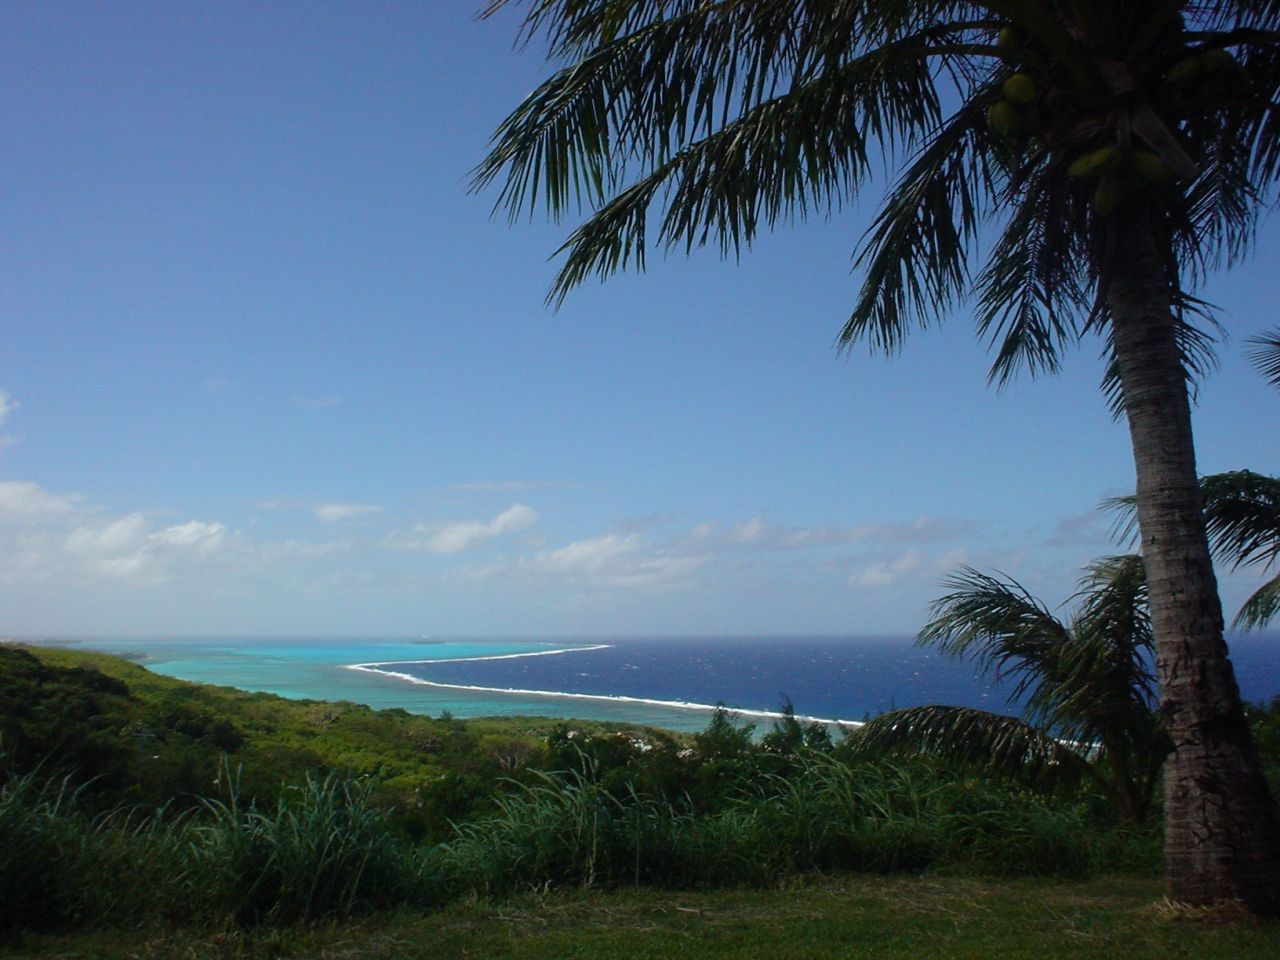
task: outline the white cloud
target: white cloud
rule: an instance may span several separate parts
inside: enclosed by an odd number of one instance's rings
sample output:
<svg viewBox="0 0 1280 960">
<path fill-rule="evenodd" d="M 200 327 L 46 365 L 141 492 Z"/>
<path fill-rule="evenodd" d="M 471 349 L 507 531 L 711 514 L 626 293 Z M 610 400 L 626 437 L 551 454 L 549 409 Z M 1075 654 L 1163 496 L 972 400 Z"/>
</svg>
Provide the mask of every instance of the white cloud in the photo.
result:
<svg viewBox="0 0 1280 960">
<path fill-rule="evenodd" d="M 185 523 L 168 527 L 148 536 L 148 540 L 159 547 L 173 547 L 183 549 L 190 549 L 201 555 L 208 555 L 216 551 L 221 545 L 227 533 L 227 527 L 221 523 L 209 523 L 193 520 Z"/>
<path fill-rule="evenodd" d="M 463 551 L 484 540 L 517 532 L 535 524 L 539 517 L 536 511 L 524 504 L 514 504 L 487 523 L 479 521 L 466 521 L 436 526 L 416 525 L 410 534 L 394 534 L 388 538 L 387 543 L 396 549 L 417 550 L 440 554 L 451 554 Z"/>
<path fill-rule="evenodd" d="M 674 553 L 633 532 L 628 534 L 614 533 L 575 542 L 511 562 L 503 562 L 469 572 L 474 579 L 494 580 L 534 587 L 540 591 L 558 587 L 579 591 L 635 590 L 676 587 L 687 583 L 689 574 L 705 562 L 705 558 Z"/>
<path fill-rule="evenodd" d="M 2 481 L 0 485 L 0 520 L 27 521 L 67 515 L 74 509 L 78 498 L 71 496 L 60 496 L 49 493 L 32 481 Z"/>
<path fill-rule="evenodd" d="M 675 554 L 642 540 L 638 534 L 620 535 L 613 534 L 589 540 L 572 543 L 561 549 L 537 554 L 531 566 L 539 574 L 553 574 L 570 586 L 631 590 L 675 587 L 686 583 L 690 574 L 705 563 L 705 558 Z"/>
<path fill-rule="evenodd" d="M 364 515 L 381 513 L 384 509 L 380 506 L 365 504 L 323 504 L 315 509 L 315 513 L 320 522 L 331 523 Z"/>
<path fill-rule="evenodd" d="M 66 548 L 69 552 L 91 557 L 109 556 L 135 549 L 146 537 L 149 527 L 144 515 L 134 513 L 97 526 L 81 526 L 73 530 L 66 540 Z"/>
<path fill-rule="evenodd" d="M 140 511 L 111 516 L 74 495 L 57 495 L 27 481 L 4 481 L 0 483 L 0 590 L 16 588 L 20 596 L 34 586 L 73 598 L 96 583 L 125 584 L 147 587 L 176 581 L 214 593 L 229 589 L 242 593 L 263 590 L 267 582 L 303 589 L 317 577 L 326 575 L 324 558 L 351 549 L 352 542 L 263 541 L 232 530 L 224 523 L 193 519 L 166 523 Z"/>
<path fill-rule="evenodd" d="M 633 533 L 625 536 L 611 534 L 596 538 L 572 543 L 559 549 L 539 553 L 533 561 L 539 570 L 555 573 L 598 574 L 611 567 L 616 567 L 620 558 L 635 554 L 643 542 L 639 534 Z"/>
<path fill-rule="evenodd" d="M 82 559 L 90 568 L 111 576 L 160 582 L 170 578 L 178 567 L 215 558 L 227 544 L 228 528 L 223 524 L 192 520 L 152 532 L 148 521 L 142 514 L 134 513 L 103 523 L 76 527 L 65 540 L 65 551 Z"/>
<path fill-rule="evenodd" d="M 891 586 L 910 581 L 931 580 L 945 573 L 952 572 L 956 566 L 964 561 L 965 554 L 964 550 L 953 550 L 941 556 L 927 556 L 914 549 L 907 551 L 894 559 L 869 564 L 854 571 L 847 580 L 853 587 L 878 588 Z"/>
</svg>

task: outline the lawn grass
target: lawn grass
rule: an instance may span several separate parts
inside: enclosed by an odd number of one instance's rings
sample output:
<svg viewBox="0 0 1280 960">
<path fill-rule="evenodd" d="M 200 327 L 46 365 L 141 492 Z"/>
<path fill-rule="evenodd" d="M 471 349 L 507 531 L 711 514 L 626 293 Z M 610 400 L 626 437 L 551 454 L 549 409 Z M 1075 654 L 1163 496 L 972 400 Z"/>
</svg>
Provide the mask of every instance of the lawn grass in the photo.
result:
<svg viewBox="0 0 1280 960">
<path fill-rule="evenodd" d="M 473 957 L 488 960 L 729 960 L 968 960 L 1077 960 L 1182 960 L 1264 960 L 1280 957 L 1280 923 L 1214 923 L 1166 910 L 1159 881 L 1145 878 L 1105 878 L 1086 882 L 853 876 L 799 883 L 783 889 L 679 893 L 639 889 L 529 894 L 493 902 L 460 903 L 430 914 L 396 913 L 353 923 L 307 929 L 213 934 L 106 931 L 83 935 L 34 936 L 0 949 L 2 960 L 117 960 L 234 960 L 275 957 L 305 960 L 418 960 Z"/>
</svg>

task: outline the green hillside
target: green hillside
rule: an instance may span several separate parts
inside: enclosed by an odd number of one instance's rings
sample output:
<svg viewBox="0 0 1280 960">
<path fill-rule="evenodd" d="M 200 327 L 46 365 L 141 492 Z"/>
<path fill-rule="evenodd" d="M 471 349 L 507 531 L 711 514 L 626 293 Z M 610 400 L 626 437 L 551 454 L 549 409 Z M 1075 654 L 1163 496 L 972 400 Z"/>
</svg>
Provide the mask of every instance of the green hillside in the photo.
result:
<svg viewBox="0 0 1280 960">
<path fill-rule="evenodd" d="M 378 803 L 395 811 L 398 825 L 417 839 L 443 839 L 451 824 L 486 809 L 496 782 L 547 756 L 548 737 L 569 730 L 563 721 L 534 717 L 504 717 L 466 720 L 428 717 L 397 709 L 379 711 L 356 703 L 301 700 L 188 682 L 156 674 L 129 660 L 80 650 L 4 645 L 0 650 L 0 762 L 9 774 L 22 774 L 42 765 L 46 772 L 67 771 L 101 807 L 122 801 L 182 805 L 193 797 L 219 793 L 229 767 L 245 801 L 273 799 L 285 785 L 302 783 L 310 772 L 374 778 Z M 680 735 L 613 723 L 575 720 L 571 729 L 587 734 L 678 747 L 689 739 Z"/>
</svg>

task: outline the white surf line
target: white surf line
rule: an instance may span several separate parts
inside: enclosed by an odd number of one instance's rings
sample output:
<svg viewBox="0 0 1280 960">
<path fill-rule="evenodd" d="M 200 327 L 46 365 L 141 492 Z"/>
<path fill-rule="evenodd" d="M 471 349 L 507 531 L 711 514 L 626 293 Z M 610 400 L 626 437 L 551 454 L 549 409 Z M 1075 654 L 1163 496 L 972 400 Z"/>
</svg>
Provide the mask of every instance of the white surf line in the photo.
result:
<svg viewBox="0 0 1280 960">
<path fill-rule="evenodd" d="M 659 700 L 618 695 L 601 695 L 516 688 L 499 688 L 438 682 L 399 672 L 380 669 L 374 664 L 353 664 L 346 668 L 398 678 L 416 684 L 438 688 L 512 695 L 534 696 L 577 699 L 615 703 L 627 703 L 695 711 L 713 712 L 721 707 L 696 702 Z M 723 707 L 730 714 L 768 719 L 783 719 L 786 715 L 779 712 Z M 795 714 L 795 720 L 821 723 L 830 725 L 861 726 L 861 721 L 822 718 Z M 422 663 L 437 663 L 450 661 L 412 661 Z M 459 660 L 472 659 L 499 659 L 495 658 L 459 658 Z M 396 663 L 406 663 L 411 661 L 392 661 Z"/>
<path fill-rule="evenodd" d="M 510 659 L 581 652 L 586 652 L 610 648 L 611 644 L 597 644 L 586 646 L 535 651 L 520 653 L 471 657 L 442 658 L 419 660 L 398 660 L 344 665 L 347 669 L 362 670 L 392 674 L 388 671 L 373 669 L 395 664 L 419 664 L 473 662 Z"/>
</svg>

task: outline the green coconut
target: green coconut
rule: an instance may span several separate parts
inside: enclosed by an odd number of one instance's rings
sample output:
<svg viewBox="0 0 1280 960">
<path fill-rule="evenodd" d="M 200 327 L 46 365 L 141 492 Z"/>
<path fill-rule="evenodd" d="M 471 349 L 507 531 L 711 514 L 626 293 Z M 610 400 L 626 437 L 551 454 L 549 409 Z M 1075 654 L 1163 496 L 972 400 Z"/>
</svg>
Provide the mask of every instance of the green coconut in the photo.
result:
<svg viewBox="0 0 1280 960">
<path fill-rule="evenodd" d="M 1001 135 L 1007 138 L 1015 136 L 1021 129 L 1024 115 L 1017 105 L 1007 100 L 1000 100 L 989 108 L 987 112 L 987 120 L 991 128 Z"/>
<path fill-rule="evenodd" d="M 1029 103 L 1036 99 L 1038 92 L 1035 81 L 1028 75 L 1021 73 L 1015 73 L 1004 82 L 1002 89 L 1006 97 L 1014 103 Z"/>
<path fill-rule="evenodd" d="M 1068 175 L 1073 178 L 1085 180 L 1094 179 L 1100 177 L 1114 169 L 1118 164 L 1122 154 L 1117 146 L 1108 146 L 1079 157 L 1068 166 Z"/>
<path fill-rule="evenodd" d="M 1020 47 L 1024 44 L 1025 40 L 1023 31 L 1017 26 L 1010 25 L 1002 28 L 998 33 L 996 43 L 997 47 L 1004 49 L 1014 49 Z"/>
<path fill-rule="evenodd" d="M 1163 183 L 1171 181 L 1174 177 L 1174 171 L 1164 160 L 1154 153 L 1147 151 L 1139 150 L 1132 154 L 1129 161 L 1132 168 L 1142 180 L 1151 183 Z"/>
<path fill-rule="evenodd" d="M 1199 58 L 1206 74 L 1213 76 L 1228 76 L 1239 73 L 1242 69 L 1241 65 L 1231 53 L 1225 49 L 1216 48 L 1205 51 Z"/>
<path fill-rule="evenodd" d="M 1126 192 L 1124 178 L 1112 175 L 1105 175 L 1100 181 L 1093 197 L 1093 204 L 1095 212 L 1101 216 L 1107 216 L 1114 212 L 1124 201 Z"/>
<path fill-rule="evenodd" d="M 1173 65 L 1165 75 L 1166 81 L 1177 88 L 1187 88 L 1198 82 L 1204 74 L 1204 65 L 1201 57 L 1195 56 L 1179 61 Z"/>
</svg>

